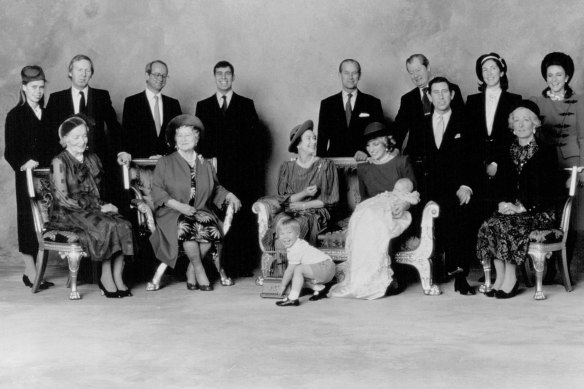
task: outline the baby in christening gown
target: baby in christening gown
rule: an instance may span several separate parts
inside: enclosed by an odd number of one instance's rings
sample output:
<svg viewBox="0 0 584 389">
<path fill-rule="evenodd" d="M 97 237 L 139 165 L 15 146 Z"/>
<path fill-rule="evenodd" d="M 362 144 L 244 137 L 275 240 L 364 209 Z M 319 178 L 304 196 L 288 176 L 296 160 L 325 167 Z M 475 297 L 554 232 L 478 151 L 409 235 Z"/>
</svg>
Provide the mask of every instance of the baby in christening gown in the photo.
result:
<svg viewBox="0 0 584 389">
<path fill-rule="evenodd" d="M 394 216 L 393 209 L 400 203 L 417 204 L 420 200 L 418 191 L 413 191 L 413 182 L 409 179 L 403 178 L 396 181 L 394 188 L 391 192 L 383 192 L 358 204 L 350 220 L 345 246 L 348 253 L 348 260 L 341 265 L 345 275 L 345 279 L 332 287 L 328 297 L 348 297 L 366 299 L 374 299 L 384 296 L 388 287 L 392 280 L 393 272 L 390 266 L 390 260 L 388 252 L 390 240 L 400 235 L 411 224 L 411 214 L 407 212 Z"/>
</svg>

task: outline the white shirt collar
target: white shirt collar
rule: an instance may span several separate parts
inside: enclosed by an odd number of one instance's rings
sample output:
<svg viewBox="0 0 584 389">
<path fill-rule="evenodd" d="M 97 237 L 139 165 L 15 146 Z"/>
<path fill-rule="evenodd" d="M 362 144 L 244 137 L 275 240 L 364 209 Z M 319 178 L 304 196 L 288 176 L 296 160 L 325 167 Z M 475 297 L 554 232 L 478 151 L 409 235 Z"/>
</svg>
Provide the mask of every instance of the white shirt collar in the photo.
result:
<svg viewBox="0 0 584 389">
<path fill-rule="evenodd" d="M 222 93 L 218 91 L 216 92 L 216 96 L 219 106 L 221 107 L 223 103 L 222 100 L 222 96 L 225 95 L 228 107 L 230 104 L 230 102 L 234 93 L 232 89 L 230 91 L 225 94 L 222 94 Z"/>
<path fill-rule="evenodd" d="M 71 93 L 74 98 L 80 98 L 79 93 L 79 92 L 83 92 L 87 103 L 88 95 L 88 87 L 87 85 L 84 89 L 80 90 L 74 87 L 71 87 Z"/>
<path fill-rule="evenodd" d="M 442 116 L 443 119 L 446 124 L 448 122 L 450 118 L 452 113 L 452 109 L 450 109 L 445 113 L 441 114 L 435 111 L 433 113 L 433 120 L 437 120 L 438 116 Z"/>
<path fill-rule="evenodd" d="M 161 95 L 161 92 L 155 93 L 150 90 L 151 89 L 146 88 L 145 90 L 147 98 L 150 100 L 153 100 L 154 96 L 158 96 L 160 100 Z"/>
</svg>

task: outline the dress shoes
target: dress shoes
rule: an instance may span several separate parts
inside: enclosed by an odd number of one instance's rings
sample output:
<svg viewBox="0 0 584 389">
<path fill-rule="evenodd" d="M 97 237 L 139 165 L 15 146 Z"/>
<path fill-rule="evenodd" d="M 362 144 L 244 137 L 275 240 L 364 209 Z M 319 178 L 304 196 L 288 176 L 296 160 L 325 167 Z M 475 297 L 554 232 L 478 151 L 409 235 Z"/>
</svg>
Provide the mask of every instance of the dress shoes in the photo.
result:
<svg viewBox="0 0 584 389">
<path fill-rule="evenodd" d="M 299 300 L 297 299 L 291 300 L 293 299 L 287 299 L 285 300 L 276 302 L 276 305 L 279 306 L 283 307 L 292 306 L 299 306 Z"/>
<path fill-rule="evenodd" d="M 40 290 L 44 290 L 55 285 L 54 283 L 46 281 L 42 281 L 39 287 Z M 33 284 L 28 277 L 29 276 L 23 275 L 22 278 L 22 280 L 25 286 L 31 288 L 33 287 Z"/>
<path fill-rule="evenodd" d="M 494 296 L 498 299 L 506 299 L 511 298 L 516 296 L 518 289 L 519 285 L 519 281 L 516 281 L 516 282 L 514 286 L 510 292 L 508 293 L 502 290 L 498 290 Z"/>
<path fill-rule="evenodd" d="M 321 290 L 314 293 L 309 299 L 311 301 L 317 301 L 327 297 L 327 295 L 329 291 L 332 286 L 332 282 L 327 284 L 326 284 L 324 288 Z"/>
<path fill-rule="evenodd" d="M 459 292 L 462 295 L 475 295 L 476 293 L 475 289 L 469 285 L 465 277 L 460 275 L 455 278 L 454 288 L 455 292 Z"/>
<path fill-rule="evenodd" d="M 386 291 L 385 296 L 393 296 L 401 293 L 404 289 L 404 288 L 400 286 L 402 285 L 396 281 L 398 280 L 393 279 L 395 280 L 392 280 Z"/>
<path fill-rule="evenodd" d="M 186 285 L 187 289 L 191 291 L 199 290 L 199 286 L 195 283 L 194 284 L 189 282 L 187 282 Z"/>
<path fill-rule="evenodd" d="M 498 291 L 499 290 L 494 289 L 492 289 L 484 293 L 485 296 L 490 297 L 495 297 L 495 296 Z"/>
<path fill-rule="evenodd" d="M 131 297 L 133 296 L 129 288 L 125 290 L 118 290 L 118 296 L 121 298 L 127 297 Z"/>
<path fill-rule="evenodd" d="M 198 285 L 198 288 L 202 291 L 213 291 L 213 286 L 209 284 L 210 285 Z"/>
</svg>

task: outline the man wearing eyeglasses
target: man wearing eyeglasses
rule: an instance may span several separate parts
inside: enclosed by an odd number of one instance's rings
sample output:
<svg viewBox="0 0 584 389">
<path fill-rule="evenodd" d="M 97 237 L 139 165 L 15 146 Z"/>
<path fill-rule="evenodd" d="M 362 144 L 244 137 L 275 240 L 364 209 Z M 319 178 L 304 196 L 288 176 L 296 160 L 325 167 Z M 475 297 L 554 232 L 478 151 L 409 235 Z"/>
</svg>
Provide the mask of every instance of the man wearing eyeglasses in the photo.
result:
<svg viewBox="0 0 584 389">
<path fill-rule="evenodd" d="M 88 85 L 94 73 L 94 66 L 92 61 L 88 56 L 80 54 L 73 57 L 69 63 L 68 76 L 71 81 L 71 87 L 51 94 L 46 109 L 45 119 L 53 140 L 51 144 L 46 146 L 52 148 L 54 156 L 62 149 L 59 144 L 58 129 L 62 122 L 71 115 L 80 113 L 87 116 L 90 129 L 88 136 L 88 149 L 98 155 L 102 162 L 106 175 L 104 182 L 103 195 L 105 200 L 119 205 L 118 190 L 119 186 L 115 180 L 120 177 L 119 168 L 115 163 L 116 159 L 123 159 L 125 154 L 121 152 L 120 138 L 121 130 L 116 113 L 112 105 L 109 92 L 105 90 L 93 88 Z"/>
<path fill-rule="evenodd" d="M 200 150 L 205 157 L 217 157 L 218 175 L 220 183 L 238 196 L 243 206 L 234 219 L 229 233 L 225 238 L 222 255 L 229 276 L 253 276 L 252 272 L 259 254 L 257 250 L 257 226 L 250 207 L 263 193 L 265 162 L 263 153 L 267 148 L 266 141 L 268 137 L 263 134 L 253 100 L 233 92 L 233 84 L 235 77 L 233 65 L 226 61 L 220 61 L 212 68 L 217 90 L 211 96 L 198 102 L 196 106 L 196 115 L 203 122 L 205 129 L 200 145 Z"/>
<path fill-rule="evenodd" d="M 178 100 L 161 94 L 168 78 L 168 66 L 162 60 L 156 60 L 146 64 L 145 73 L 146 90 L 126 98 L 124 103 L 122 124 L 123 130 L 122 144 L 125 151 L 130 154 L 132 158 L 156 158 L 166 154 L 170 151 L 165 138 L 165 129 L 168 122 L 176 116 L 183 113 Z"/>
</svg>

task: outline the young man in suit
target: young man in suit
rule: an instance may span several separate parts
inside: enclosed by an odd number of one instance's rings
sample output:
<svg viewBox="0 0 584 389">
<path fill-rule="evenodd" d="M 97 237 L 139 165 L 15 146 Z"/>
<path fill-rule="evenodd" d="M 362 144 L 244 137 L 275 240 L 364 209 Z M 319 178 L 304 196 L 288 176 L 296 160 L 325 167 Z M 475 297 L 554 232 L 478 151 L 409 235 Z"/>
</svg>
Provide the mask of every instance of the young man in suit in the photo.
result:
<svg viewBox="0 0 584 389">
<path fill-rule="evenodd" d="M 145 70 L 146 87 L 144 91 L 126 98 L 124 103 L 122 125 L 123 130 L 122 143 L 123 149 L 134 158 L 155 158 L 166 154 L 170 151 L 165 138 L 165 129 L 169 121 L 182 113 L 179 101 L 160 93 L 166 84 L 168 77 L 168 65 L 159 59 L 147 64 Z"/>
<path fill-rule="evenodd" d="M 456 93 L 454 87 L 446 78 L 436 77 L 429 82 L 430 99 L 433 105 L 433 112 L 424 118 L 422 125 L 413 132 L 407 151 L 413 161 L 420 191 L 425 202 L 432 200 L 438 203 L 440 210 L 440 216 L 436 223 L 436 235 L 438 243 L 444 251 L 446 271 L 455 278 L 455 290 L 463 294 L 474 294 L 474 289 L 469 286 L 466 280 L 469 270 L 470 260 L 475 257 L 472 241 L 477 241 L 472 235 L 474 231 L 469 227 L 472 220 L 471 200 L 473 196 L 472 188 L 475 184 L 474 180 L 477 172 L 476 163 L 472 155 L 472 142 L 465 124 L 463 111 L 450 106 Z"/>
<path fill-rule="evenodd" d="M 339 66 L 339 77 L 341 81 L 342 91 L 321 101 L 318 126 L 317 155 L 321 157 L 354 157 L 358 160 L 364 160 L 368 157 L 364 151 L 363 138 L 363 131 L 368 124 L 375 121 L 384 122 L 381 101 L 377 98 L 359 91 L 357 87 L 361 76 L 361 66 L 355 59 L 344 59 Z"/>
<path fill-rule="evenodd" d="M 432 104 L 428 95 L 428 84 L 431 78 L 431 70 L 429 60 L 422 54 L 412 54 L 406 61 L 406 69 L 415 88 L 401 97 L 400 107 L 397 115 L 395 119 L 395 124 L 397 141 L 402 150 L 407 147 L 404 143 L 405 138 L 410 134 L 409 140 L 412 136 L 411 131 L 416 128 L 420 127 L 424 120 L 424 117 L 430 115 L 432 110 Z M 462 112 L 464 108 L 464 103 L 460 89 L 457 85 L 451 84 L 455 95 L 451 104 L 456 111 Z"/>
<path fill-rule="evenodd" d="M 225 187 L 237 195 L 243 206 L 234 219 L 229 233 L 225 238 L 222 254 L 227 272 L 232 275 L 252 276 L 259 256 L 257 245 L 257 225 L 251 209 L 252 204 L 263 194 L 265 163 L 263 155 L 266 149 L 266 138 L 261 130 L 258 116 L 256 112 L 253 100 L 242 96 L 233 91 L 233 84 L 235 77 L 233 65 L 226 61 L 219 61 L 213 69 L 217 91 L 211 96 L 196 103 L 196 115 L 203 122 L 205 129 L 200 145 L 200 151 L 206 158 L 217 157 L 218 180 Z"/>
<path fill-rule="evenodd" d="M 121 133 L 121 127 L 117 120 L 116 113 L 112 106 L 109 91 L 93 88 L 88 85 L 94 73 L 94 66 L 92 60 L 86 55 L 77 55 L 70 60 L 68 77 L 71 81 L 71 87 L 51 94 L 46 109 L 46 120 L 51 136 L 51 145 L 46 146 L 53 150 L 56 156 L 62 149 L 59 143 L 58 129 L 62 122 L 71 115 L 81 113 L 89 117 L 88 149 L 100 156 L 105 172 L 103 199 L 120 206 L 119 196 L 121 184 L 117 182 L 121 175 L 120 169 L 115 163 L 117 158 L 119 164 L 129 161 L 129 155 L 121 151 L 120 137 Z"/>
</svg>

